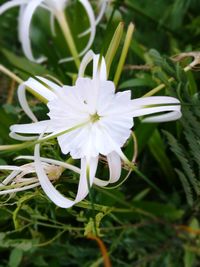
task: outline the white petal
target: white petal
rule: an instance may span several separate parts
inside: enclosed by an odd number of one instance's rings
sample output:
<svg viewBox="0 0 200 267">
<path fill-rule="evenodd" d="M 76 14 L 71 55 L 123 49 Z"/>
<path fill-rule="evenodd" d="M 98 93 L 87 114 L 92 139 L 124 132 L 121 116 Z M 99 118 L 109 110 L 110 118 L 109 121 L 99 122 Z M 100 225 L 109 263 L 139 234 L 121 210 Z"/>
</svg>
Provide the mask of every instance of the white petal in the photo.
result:
<svg viewBox="0 0 200 267">
<path fill-rule="evenodd" d="M 169 112 L 169 113 L 157 116 L 152 116 L 148 118 L 145 118 L 141 121 L 144 122 L 156 122 L 154 123 L 160 122 L 164 122 L 173 121 L 181 118 L 182 114 L 180 111 L 171 111 L 173 112 Z"/>
<path fill-rule="evenodd" d="M 0 10 L 0 15 L 3 14 L 3 13 L 11 8 L 22 5 L 28 3 L 29 0 L 11 0 L 13 1 L 8 1 L 8 2 L 1 5 Z"/>
<path fill-rule="evenodd" d="M 51 90 L 35 79 L 33 78 L 29 78 L 28 80 L 23 83 L 25 85 L 35 92 L 36 93 L 41 97 L 45 99 L 47 101 L 49 101 L 55 99 L 57 97 L 55 93 Z M 44 79 L 45 79 L 46 82 L 46 80 L 45 78 L 39 77 L 41 80 Z M 56 92 L 56 87 L 55 90 Z"/>
<path fill-rule="evenodd" d="M 22 39 L 21 32 L 22 34 L 21 30 L 23 26 L 22 25 L 22 21 L 23 19 L 22 18 L 24 13 L 24 9 L 25 10 L 27 5 L 21 5 L 19 10 L 18 21 L 18 33 L 19 41 L 22 42 Z M 27 2 L 28 4 L 28 1 Z"/>
<path fill-rule="evenodd" d="M 115 152 L 111 152 L 111 153 L 107 155 L 108 164 L 109 168 L 109 173 L 110 173 L 108 181 L 104 181 L 98 178 L 95 178 L 94 181 L 95 184 L 101 187 L 105 187 L 106 186 L 110 183 L 114 183 L 118 181 L 121 175 L 121 161 L 119 155 Z"/>
<path fill-rule="evenodd" d="M 142 116 L 155 113 L 170 111 L 178 111 L 176 112 L 180 113 L 180 106 L 176 106 L 170 105 L 172 106 L 163 106 L 142 108 L 134 111 L 133 114 L 134 117 Z"/>
<path fill-rule="evenodd" d="M 105 12 L 107 5 L 107 0 L 102 0 L 100 1 L 101 3 L 100 11 L 96 19 L 96 25 L 99 23 L 103 16 Z"/>
<path fill-rule="evenodd" d="M 94 78 L 99 77 L 101 81 L 106 81 L 107 79 L 107 72 L 106 65 L 104 57 L 101 57 L 101 62 L 99 62 L 100 60 L 100 55 L 98 55 L 94 54 L 93 57 L 93 79 L 96 79 Z"/>
<path fill-rule="evenodd" d="M 0 170 L 11 170 L 13 171 L 16 170 L 14 171 L 18 170 L 16 171 L 21 170 L 20 167 L 9 165 L 0 165 Z"/>
<path fill-rule="evenodd" d="M 82 60 L 80 65 L 79 70 L 78 77 L 84 77 L 85 71 L 86 68 L 89 63 L 93 60 L 94 54 L 92 50 L 89 50 L 85 55 Z"/>
<path fill-rule="evenodd" d="M 107 137 L 108 142 L 110 142 L 110 144 L 113 148 L 113 152 L 114 150 L 120 157 L 124 162 L 129 162 L 129 161 L 128 159 L 122 151 L 118 144 L 114 142 L 114 141 L 106 131 L 104 131 L 104 132 Z"/>
<path fill-rule="evenodd" d="M 31 21 L 35 11 L 42 2 L 44 0 L 36 0 L 29 2 L 24 10 L 23 15 L 21 18 L 20 26 L 21 26 L 20 30 L 20 34 L 22 46 L 24 53 L 29 60 L 40 63 L 45 59 L 44 57 L 38 58 L 40 59 L 35 59 L 32 53 L 31 45 L 30 40 L 30 31 Z"/>
<path fill-rule="evenodd" d="M 91 50 L 86 53 L 86 54 L 83 58 L 80 65 L 78 77 L 84 77 L 85 70 L 88 64 L 93 60 L 93 77 L 94 79 L 97 75 L 97 72 L 100 79 L 102 81 L 106 81 L 107 79 L 107 72 L 106 65 L 104 57 L 101 58 L 101 62 L 99 67 L 99 63 L 100 55 L 98 55 L 94 54 L 92 50 Z"/>
<path fill-rule="evenodd" d="M 19 166 L 17 171 L 17 169 L 13 171 L 11 172 L 13 173 L 9 173 L 11 174 L 7 176 L 2 182 L 3 185 L 7 185 L 7 184 L 11 182 L 9 181 L 12 181 L 21 171 L 20 167 Z"/>
<path fill-rule="evenodd" d="M 52 91 L 36 80 L 32 78 L 29 78 L 28 80 L 23 83 L 24 84 L 19 85 L 17 93 L 18 93 L 18 97 L 20 104 L 24 111 L 30 119 L 36 122 L 37 120 L 36 116 L 35 116 L 29 106 L 26 96 L 26 87 L 28 87 L 30 92 L 32 91 L 33 93 L 37 95 L 37 93 L 39 97 L 44 99 L 44 101 L 48 101 L 53 99 L 57 97 L 56 96 Z M 56 84 L 54 90 L 56 91 L 57 89 Z M 42 80 L 44 78 L 38 77 Z"/>
<path fill-rule="evenodd" d="M 86 159 L 82 159 L 81 162 L 81 172 L 79 185 L 77 195 L 74 201 L 71 200 L 65 197 L 57 191 L 50 181 L 45 172 L 43 168 L 39 150 L 40 146 L 39 144 L 35 146 L 34 158 L 35 156 L 35 164 L 36 172 L 42 188 L 48 197 L 58 206 L 62 208 L 69 208 L 73 206 L 74 204 L 79 202 L 84 199 L 87 195 L 89 191 L 88 187 L 86 174 L 88 165 L 89 163 L 89 169 L 90 167 L 89 174 L 89 182 L 90 186 L 92 185 L 93 181 L 96 171 L 98 160 L 98 158 L 93 158 L 86 162 Z"/>
<path fill-rule="evenodd" d="M 44 83 L 49 87 L 50 87 L 50 88 L 55 94 L 59 92 L 60 92 L 60 91 L 62 87 L 55 83 L 45 78 L 40 76 L 35 76 Z M 48 100 L 52 100 L 52 96 L 51 95 L 51 99 Z"/>
<path fill-rule="evenodd" d="M 95 21 L 95 22 L 96 27 L 102 18 L 105 12 L 107 4 L 107 1 L 106 0 L 102 0 L 101 3 L 101 5 L 99 13 Z M 91 32 L 91 28 L 88 29 L 80 34 L 79 33 L 78 37 L 82 37 L 90 33 Z"/>
<path fill-rule="evenodd" d="M 61 148 L 63 154 L 66 154 L 70 152 L 68 151 L 71 151 L 71 155 L 74 159 L 77 158 L 82 158 L 81 151 L 78 151 L 78 148 L 83 145 L 86 141 L 88 137 L 88 133 L 87 128 L 82 128 L 84 129 L 79 129 L 75 131 L 71 132 L 67 134 L 62 135 L 58 137 L 58 142 Z M 76 149 L 76 158 L 74 154 Z"/>
<path fill-rule="evenodd" d="M 30 141 L 38 139 L 38 135 L 36 136 L 24 136 L 17 134 L 14 132 L 10 132 L 9 135 L 10 137 L 16 140 L 23 141 Z"/>
<path fill-rule="evenodd" d="M 80 0 L 80 2 L 83 6 L 88 16 L 90 24 L 91 29 L 90 36 L 89 40 L 86 46 L 79 54 L 80 57 L 86 53 L 91 46 L 94 40 L 96 31 L 95 18 L 93 10 L 91 6 L 91 5 L 88 0 Z"/>
<path fill-rule="evenodd" d="M 80 2 L 83 6 L 88 16 L 88 17 L 90 24 L 90 29 L 91 29 L 90 33 L 90 37 L 86 46 L 79 54 L 79 58 L 80 57 L 86 53 L 90 48 L 94 40 L 96 31 L 95 18 L 94 13 L 90 4 L 88 0 L 80 0 Z M 73 57 L 67 57 L 69 58 L 59 60 L 61 61 L 58 62 L 61 63 L 73 60 Z"/>
<path fill-rule="evenodd" d="M 111 153 L 107 155 L 107 157 L 110 173 L 110 183 L 114 183 L 117 182 L 121 175 L 121 161 L 119 155 L 115 152 L 111 152 Z"/>
<path fill-rule="evenodd" d="M 45 120 L 47 121 L 42 121 L 34 123 L 26 124 L 19 124 L 13 125 L 10 127 L 10 131 L 13 132 L 17 133 L 34 134 L 48 133 L 51 132 L 49 121 L 50 120 Z"/>
<path fill-rule="evenodd" d="M 40 158 L 40 150 L 39 152 L 40 146 L 36 144 L 35 149 L 34 155 L 35 159 L 35 166 L 38 179 L 42 188 L 45 193 L 49 198 L 53 202 L 58 206 L 62 208 L 68 208 L 72 207 L 75 203 L 75 202 L 65 197 L 57 190 L 55 188 L 50 181 L 43 168 L 41 159 Z"/>
<path fill-rule="evenodd" d="M 75 201 L 77 203 L 81 201 L 88 195 L 89 191 L 88 185 L 91 187 L 93 183 L 97 168 L 98 162 L 98 157 L 94 157 L 96 158 L 91 158 L 87 160 L 86 158 L 82 158 L 81 161 L 81 171 L 80 178 L 77 195 Z M 89 171 L 89 177 L 87 177 L 87 167 Z M 89 181 L 86 180 L 89 178 Z"/>
<path fill-rule="evenodd" d="M 132 103 L 133 107 L 144 106 L 153 105 L 170 104 L 179 104 L 180 102 L 177 98 L 165 96 L 153 96 L 151 97 L 147 97 L 139 98 L 132 100 Z"/>
<path fill-rule="evenodd" d="M 143 119 L 143 122 L 163 122 L 175 120 L 180 118 L 181 116 L 181 110 L 180 101 L 177 99 L 173 97 L 165 97 L 155 96 L 153 97 L 148 97 L 140 98 L 133 100 L 132 99 L 133 111 L 133 116 L 135 117 L 152 114 L 154 113 L 167 112 L 166 114 L 157 115 L 146 118 Z M 171 104 L 178 104 L 176 105 L 169 105 Z M 153 105 L 153 107 L 150 106 Z"/>
<path fill-rule="evenodd" d="M 32 121 L 37 122 L 37 119 L 33 112 L 31 110 L 28 103 L 26 96 L 26 85 L 22 84 L 20 85 L 19 85 L 17 93 L 18 93 L 18 97 L 19 101 L 20 104 L 26 114 Z"/>
<path fill-rule="evenodd" d="M 50 163 L 51 164 L 60 166 L 66 169 L 72 170 L 73 171 L 79 174 L 80 174 L 80 168 L 77 167 L 71 164 L 56 160 L 42 157 L 40 157 L 41 161 L 46 163 Z M 34 160 L 34 156 L 19 156 L 15 159 L 17 160 L 21 159 L 30 160 Z"/>
<path fill-rule="evenodd" d="M 0 191 L 0 195 L 8 194 L 24 191 L 30 189 L 31 189 L 40 185 L 40 183 L 36 183 L 26 186 L 24 186 L 19 188 L 15 188 L 11 189 Z M 0 189 L 1 190 L 1 187 Z"/>
</svg>

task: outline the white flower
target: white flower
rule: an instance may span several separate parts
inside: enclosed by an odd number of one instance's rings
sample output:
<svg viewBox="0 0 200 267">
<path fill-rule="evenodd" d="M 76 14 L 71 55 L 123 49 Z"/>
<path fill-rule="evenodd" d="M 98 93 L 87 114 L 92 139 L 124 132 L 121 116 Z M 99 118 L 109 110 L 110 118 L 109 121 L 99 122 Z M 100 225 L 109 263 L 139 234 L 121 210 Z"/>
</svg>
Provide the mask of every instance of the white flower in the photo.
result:
<svg viewBox="0 0 200 267">
<path fill-rule="evenodd" d="M 46 175 L 40 159 L 39 144 L 35 145 L 35 166 L 39 181 L 44 191 L 54 203 L 63 208 L 67 208 L 80 201 L 88 194 L 89 187 L 93 185 L 98 162 L 99 154 L 106 155 L 112 178 L 110 182 L 115 182 L 119 179 L 121 172 L 121 160 L 128 162 L 128 160 L 121 150 L 121 148 L 129 137 L 133 126 L 133 117 L 155 114 L 157 114 L 151 117 L 144 118 L 143 121 L 148 122 L 159 122 L 175 120 L 181 117 L 180 104 L 178 99 L 171 97 L 148 97 L 131 100 L 131 92 L 129 91 L 115 93 L 115 87 L 113 82 L 107 80 L 106 67 L 104 58 L 96 55 L 91 51 L 87 53 L 82 62 L 79 73 L 79 77 L 76 82 L 75 86 L 65 86 L 61 87 L 42 77 L 37 77 L 43 84 L 36 80 L 31 78 L 19 88 L 19 100 L 27 115 L 35 121 L 34 123 L 11 126 L 11 136 L 20 140 L 24 140 L 38 138 L 38 134 L 48 134 L 46 137 L 40 137 L 41 141 L 52 137 L 57 138 L 60 147 L 63 154 L 69 154 L 75 159 L 81 159 L 81 172 L 78 192 L 82 190 L 81 197 L 76 197 L 75 201 L 71 201 L 60 194 L 51 183 Z M 26 100 L 25 93 L 25 86 L 27 86 L 46 100 L 49 111 L 49 120 L 37 122 L 36 118 L 30 109 Z M 85 69 L 88 64 L 93 58 L 93 78 L 83 78 Z M 34 134 L 34 136 L 22 136 L 19 134 Z M 104 186 L 103 182 L 99 181 L 99 185 Z M 89 178 L 89 186 L 86 185 Z"/>
<path fill-rule="evenodd" d="M 0 170 L 12 171 L 0 184 L 0 195 L 13 193 L 22 191 L 36 187 L 40 185 L 40 184 L 37 177 L 35 169 L 35 164 L 34 162 L 32 163 L 28 163 L 21 166 L 20 167 L 16 166 L 5 165 L 0 165 Z M 63 171 L 63 166 L 59 166 L 59 161 L 52 160 L 50 159 L 42 158 L 42 167 L 44 168 L 45 172 L 50 180 L 57 180 L 61 175 Z M 31 156 L 23 156 L 16 158 L 19 159 L 33 160 L 34 158 Z M 74 170 L 74 166 L 73 166 L 69 164 L 65 164 L 65 168 L 71 169 Z M 29 174 L 33 174 L 32 178 Z"/>
<path fill-rule="evenodd" d="M 23 165 L 22 166 L 0 165 L 0 171 L 12 171 L 0 184 L 0 195 L 10 194 L 23 191 L 34 188 L 40 185 L 36 172 L 35 162 L 31 162 Z M 49 180 L 53 181 L 58 180 L 61 176 L 64 170 L 67 169 L 79 174 L 81 173 L 80 168 L 68 163 L 48 158 L 40 157 L 41 162 L 40 163 L 45 173 Z M 113 174 L 112 169 L 110 169 L 110 177 L 108 181 L 103 181 L 98 178 L 94 177 L 94 184 L 101 186 L 105 186 L 109 184 L 115 182 L 116 170 Z M 73 205 L 77 202 L 77 199 L 81 199 L 85 198 L 85 192 L 88 186 L 87 183 L 83 183 L 79 187 L 75 201 L 70 200 L 71 205 Z M 33 161 L 35 157 L 31 156 L 20 156 L 15 159 L 18 160 L 26 160 Z M 112 166 L 112 162 L 109 162 L 110 166 Z M 34 176 L 30 177 L 30 175 L 31 174 Z"/>
<path fill-rule="evenodd" d="M 31 47 L 30 38 L 30 29 L 32 18 L 37 8 L 40 7 L 45 9 L 49 11 L 51 16 L 50 23 L 53 34 L 55 35 L 54 21 L 55 17 L 58 21 L 62 17 L 62 13 L 65 9 L 69 2 L 69 0 L 11 0 L 0 6 L 0 15 L 9 9 L 20 5 L 19 20 L 19 24 L 18 29 L 20 42 L 21 42 L 24 53 L 29 60 L 34 61 L 39 63 L 45 60 L 45 58 L 41 57 L 37 59 L 34 58 Z M 99 6 L 100 10 L 98 15 L 96 19 L 90 3 L 88 0 L 79 0 L 83 6 L 88 16 L 90 24 L 90 28 L 85 31 L 78 36 L 80 37 L 84 36 L 90 32 L 90 37 L 86 46 L 79 54 L 80 57 L 86 53 L 92 44 L 94 39 L 96 30 L 96 26 L 101 19 L 105 11 L 107 3 L 107 0 L 101 0 Z M 74 59 L 71 56 L 70 58 L 62 59 L 61 62 L 69 61 Z"/>
</svg>

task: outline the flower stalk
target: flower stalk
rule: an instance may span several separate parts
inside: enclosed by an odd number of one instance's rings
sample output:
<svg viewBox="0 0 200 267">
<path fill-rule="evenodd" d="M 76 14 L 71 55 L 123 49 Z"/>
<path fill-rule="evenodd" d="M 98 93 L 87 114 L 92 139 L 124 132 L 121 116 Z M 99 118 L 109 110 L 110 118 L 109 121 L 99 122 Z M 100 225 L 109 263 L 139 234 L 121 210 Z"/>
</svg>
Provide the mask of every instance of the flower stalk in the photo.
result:
<svg viewBox="0 0 200 267">
<path fill-rule="evenodd" d="M 5 74 L 13 80 L 17 82 L 19 84 L 23 83 L 24 81 L 14 73 L 7 68 L 1 64 L 0 65 L 0 72 L 4 73 Z"/>
<path fill-rule="evenodd" d="M 55 13 L 56 18 L 63 33 L 65 39 L 68 45 L 70 51 L 74 59 L 77 69 L 79 69 L 80 63 L 78 51 L 77 51 L 75 43 L 73 39 L 73 38 L 68 22 L 66 17 L 63 11 L 61 10 L 60 10 Z"/>
<path fill-rule="evenodd" d="M 114 57 L 120 44 L 120 42 L 122 38 L 124 27 L 124 23 L 122 22 L 120 22 L 114 34 L 107 51 L 105 58 L 107 69 L 107 73 L 109 77 L 110 68 Z"/>
<path fill-rule="evenodd" d="M 123 69 L 128 52 L 129 47 L 131 43 L 131 42 L 135 27 L 133 23 L 130 23 L 129 25 L 125 39 L 124 45 L 122 51 L 118 66 L 115 74 L 114 81 L 115 86 L 117 87 L 121 74 Z"/>
</svg>

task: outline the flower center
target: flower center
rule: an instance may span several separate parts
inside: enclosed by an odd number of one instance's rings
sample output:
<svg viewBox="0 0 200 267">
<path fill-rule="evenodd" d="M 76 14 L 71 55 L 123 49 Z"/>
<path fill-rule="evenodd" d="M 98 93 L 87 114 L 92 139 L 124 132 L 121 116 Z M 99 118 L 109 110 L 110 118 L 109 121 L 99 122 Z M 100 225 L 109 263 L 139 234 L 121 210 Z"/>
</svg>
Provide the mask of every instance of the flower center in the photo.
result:
<svg viewBox="0 0 200 267">
<path fill-rule="evenodd" d="M 94 114 L 90 115 L 90 120 L 93 124 L 94 123 L 100 119 L 100 117 L 97 112 Z"/>
</svg>

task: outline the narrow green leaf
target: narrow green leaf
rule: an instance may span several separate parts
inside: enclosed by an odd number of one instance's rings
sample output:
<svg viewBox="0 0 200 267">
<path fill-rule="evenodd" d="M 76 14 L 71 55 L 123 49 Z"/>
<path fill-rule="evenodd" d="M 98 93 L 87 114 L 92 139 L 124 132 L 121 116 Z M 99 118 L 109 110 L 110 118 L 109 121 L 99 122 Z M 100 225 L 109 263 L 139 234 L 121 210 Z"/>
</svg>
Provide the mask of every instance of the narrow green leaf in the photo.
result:
<svg viewBox="0 0 200 267">
<path fill-rule="evenodd" d="M 11 251 L 11 253 L 10 254 L 8 266 L 11 267 L 16 267 L 20 266 L 20 264 L 22 260 L 23 255 L 23 251 L 21 249 L 15 248 Z"/>
</svg>

